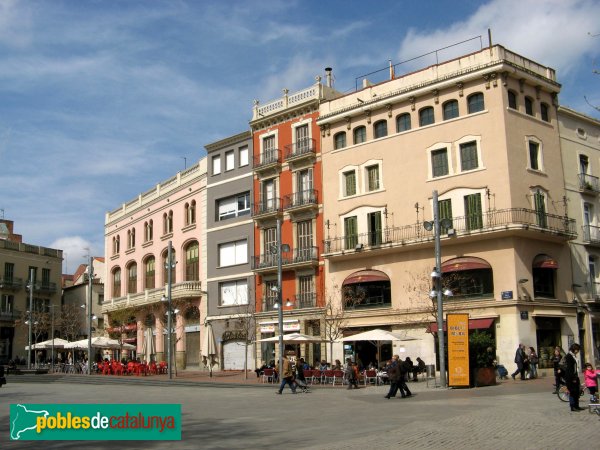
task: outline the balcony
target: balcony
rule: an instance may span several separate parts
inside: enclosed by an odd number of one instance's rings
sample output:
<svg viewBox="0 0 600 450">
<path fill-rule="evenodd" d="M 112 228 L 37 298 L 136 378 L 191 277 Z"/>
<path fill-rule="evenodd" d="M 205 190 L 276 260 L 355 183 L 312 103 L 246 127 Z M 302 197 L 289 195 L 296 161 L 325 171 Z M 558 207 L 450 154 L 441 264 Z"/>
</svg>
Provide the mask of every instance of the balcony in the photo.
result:
<svg viewBox="0 0 600 450">
<path fill-rule="evenodd" d="M 291 162 L 297 162 L 307 160 L 314 160 L 316 156 L 316 150 L 315 139 L 303 139 L 293 144 L 289 144 L 285 146 L 285 157 L 286 161 Z"/>
<path fill-rule="evenodd" d="M 447 233 L 459 238 L 464 238 L 475 235 L 489 234 L 496 235 L 502 233 L 518 234 L 528 236 L 532 233 L 542 233 L 550 237 L 564 241 L 576 238 L 575 221 L 565 216 L 543 213 L 528 209 L 520 208 L 505 209 L 489 211 L 480 215 L 457 217 L 452 219 L 452 229 L 442 230 L 442 236 Z M 432 231 L 425 230 L 422 223 L 396 227 L 390 227 L 366 233 L 337 237 L 324 241 L 324 257 L 333 257 L 343 255 L 348 252 L 357 253 L 367 250 L 396 248 L 435 240 Z"/>
<path fill-rule="evenodd" d="M 278 308 L 275 307 L 277 301 L 277 297 L 263 297 L 262 306 L 262 311 L 264 312 L 273 311 L 277 311 Z"/>
<path fill-rule="evenodd" d="M 270 199 L 261 201 L 252 205 L 252 215 L 253 219 L 267 219 L 277 217 L 282 211 L 281 203 L 282 203 L 280 198 L 272 198 Z"/>
<path fill-rule="evenodd" d="M 7 310 L 0 310 L 0 321 L 14 321 L 20 318 L 23 312 L 10 309 L 5 309 Z"/>
<path fill-rule="evenodd" d="M 281 261 L 282 267 L 286 270 L 304 267 L 317 266 L 319 257 L 318 247 L 314 246 L 303 248 L 297 248 L 292 251 L 281 253 Z M 252 266 L 252 270 L 259 273 L 269 273 L 277 271 L 278 255 L 276 254 L 268 253 L 253 257 Z"/>
<path fill-rule="evenodd" d="M 153 289 L 147 289 L 142 292 L 135 293 L 124 296 L 111 299 L 103 304 L 102 309 L 103 313 L 126 308 L 141 307 L 154 304 L 159 304 L 163 295 L 166 295 L 166 286 Z M 172 301 L 194 299 L 201 297 L 205 295 L 202 290 L 201 281 L 186 281 L 173 284 L 171 290 L 171 295 Z"/>
<path fill-rule="evenodd" d="M 600 227 L 596 226 L 588 225 L 583 225 L 582 228 L 583 234 L 582 239 L 584 243 L 591 245 L 600 246 Z"/>
<path fill-rule="evenodd" d="M 599 178 L 582 172 L 579 176 L 579 189 L 584 192 L 594 194 L 594 195 L 600 193 L 600 183 Z"/>
<path fill-rule="evenodd" d="M 9 277 L 0 277 L 0 290 L 9 290 L 16 291 L 22 288 L 23 286 L 23 281 L 21 278 Z"/>
<path fill-rule="evenodd" d="M 302 309 L 313 308 L 317 307 L 317 293 L 302 293 L 294 296 L 292 302 L 294 306 L 294 309 Z"/>
<path fill-rule="evenodd" d="M 36 285 L 34 291 L 34 292 L 38 292 L 46 294 L 53 294 L 57 292 L 57 284 L 53 282 L 43 282 L 39 285 Z"/>
<path fill-rule="evenodd" d="M 262 172 L 264 171 L 280 169 L 281 164 L 282 160 L 281 155 L 281 151 L 278 149 L 269 149 L 259 154 L 254 156 L 253 161 L 253 170 L 256 172 Z"/>
<path fill-rule="evenodd" d="M 600 282 L 585 282 L 585 292 L 582 292 L 582 299 L 587 302 L 600 302 Z"/>
<path fill-rule="evenodd" d="M 304 211 L 308 209 L 312 209 L 318 207 L 318 197 L 316 189 L 310 189 L 285 196 L 283 200 L 283 209 L 287 211 L 293 212 L 297 212 Z"/>
</svg>

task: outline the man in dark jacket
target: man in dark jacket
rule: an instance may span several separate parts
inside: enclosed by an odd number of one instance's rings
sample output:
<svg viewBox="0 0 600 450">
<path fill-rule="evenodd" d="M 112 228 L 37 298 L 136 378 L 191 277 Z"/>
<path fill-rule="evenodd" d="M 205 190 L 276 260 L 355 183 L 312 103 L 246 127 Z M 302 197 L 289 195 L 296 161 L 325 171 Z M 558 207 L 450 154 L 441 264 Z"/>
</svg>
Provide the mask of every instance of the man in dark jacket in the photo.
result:
<svg viewBox="0 0 600 450">
<path fill-rule="evenodd" d="M 412 362 L 408 363 L 407 361 L 403 361 L 398 357 L 399 366 L 400 370 L 400 376 L 399 385 L 398 385 L 402 398 L 410 397 L 412 394 L 408 387 L 406 383 L 409 374 L 412 369 Z"/>
<path fill-rule="evenodd" d="M 388 394 L 384 397 L 389 400 L 391 397 L 395 397 L 398 390 L 399 383 L 401 374 L 398 362 L 399 357 L 395 354 L 384 369 L 386 371 L 388 378 L 390 382 L 390 388 Z"/>
<path fill-rule="evenodd" d="M 524 364 L 526 357 L 523 344 L 519 344 L 519 347 L 517 348 L 514 361 L 517 365 L 517 370 L 510 375 L 515 381 L 515 375 L 520 374 L 521 380 L 525 380 L 525 366 Z"/>
<path fill-rule="evenodd" d="M 584 408 L 579 407 L 580 387 L 580 383 L 577 358 L 580 350 L 579 344 L 575 343 L 570 346 L 569 351 L 565 358 L 566 362 L 565 380 L 567 388 L 569 391 L 569 402 L 571 411 L 582 411 Z"/>
</svg>

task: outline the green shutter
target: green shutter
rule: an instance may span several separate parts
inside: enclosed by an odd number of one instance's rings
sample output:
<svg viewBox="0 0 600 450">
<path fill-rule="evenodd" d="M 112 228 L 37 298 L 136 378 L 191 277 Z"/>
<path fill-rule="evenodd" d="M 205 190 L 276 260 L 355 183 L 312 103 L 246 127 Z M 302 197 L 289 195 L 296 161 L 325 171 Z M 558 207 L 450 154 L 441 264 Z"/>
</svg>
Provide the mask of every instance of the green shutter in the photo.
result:
<svg viewBox="0 0 600 450">
<path fill-rule="evenodd" d="M 547 227 L 547 221 L 545 203 L 545 198 L 543 194 L 539 191 L 534 194 L 535 207 L 538 225 L 545 228 Z"/>
<path fill-rule="evenodd" d="M 357 220 L 356 216 L 352 216 L 345 219 L 344 218 L 345 238 L 346 249 L 354 249 L 358 243 L 357 226 Z"/>
<path fill-rule="evenodd" d="M 470 230 L 482 228 L 483 224 L 482 216 L 481 199 L 481 194 L 472 194 L 464 197 L 465 204 L 466 220 L 466 225 L 468 230 Z"/>
<path fill-rule="evenodd" d="M 448 219 L 452 220 L 452 208 L 451 199 L 441 200 L 438 203 L 438 216 L 440 221 L 444 219 Z M 444 227 L 441 230 L 442 233 L 446 233 L 450 227 L 451 229 L 452 225 L 448 228 Z"/>
</svg>

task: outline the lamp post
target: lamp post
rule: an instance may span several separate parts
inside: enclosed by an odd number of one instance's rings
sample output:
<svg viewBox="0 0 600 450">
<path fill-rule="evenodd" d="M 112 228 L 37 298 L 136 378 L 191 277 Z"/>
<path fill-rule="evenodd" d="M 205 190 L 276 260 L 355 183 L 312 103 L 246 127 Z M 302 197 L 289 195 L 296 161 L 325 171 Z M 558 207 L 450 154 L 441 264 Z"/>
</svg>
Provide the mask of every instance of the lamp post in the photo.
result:
<svg viewBox="0 0 600 450">
<path fill-rule="evenodd" d="M 93 276 L 93 258 L 91 255 L 89 259 L 88 272 L 88 318 L 88 353 L 87 374 L 91 376 L 92 340 L 92 321 L 93 317 L 92 312 L 92 298 Z"/>
<path fill-rule="evenodd" d="M 167 320 L 167 346 L 168 344 L 167 359 L 169 379 L 172 379 L 172 316 L 173 312 L 172 307 L 172 270 L 175 266 L 176 262 L 172 262 L 172 241 L 168 242 L 167 260 L 164 267 L 167 269 L 167 296 L 161 298 L 162 301 L 166 301 L 168 305 Z"/>
<path fill-rule="evenodd" d="M 33 315 L 33 297 L 34 283 L 35 283 L 34 279 L 35 269 L 31 267 L 30 271 L 29 282 L 28 286 L 29 292 L 29 302 L 28 335 L 28 362 L 27 366 L 29 370 L 31 368 L 32 330 L 33 320 L 32 313 Z"/>
<path fill-rule="evenodd" d="M 276 247 L 275 251 L 277 255 L 277 298 L 276 303 L 278 311 L 278 326 L 279 338 L 278 342 L 279 346 L 279 364 L 278 366 L 281 373 L 283 363 L 283 354 L 284 350 L 283 337 L 283 315 L 282 292 L 282 251 L 289 251 L 289 245 L 282 243 L 281 231 L 282 223 L 281 217 L 277 219 L 276 238 Z"/>
<path fill-rule="evenodd" d="M 442 219 L 441 222 L 439 216 L 438 193 L 435 189 L 432 194 L 433 212 L 433 221 L 429 222 L 424 222 L 424 228 L 429 231 L 433 230 L 434 234 L 435 250 L 435 267 L 431 275 L 434 283 L 434 288 L 430 294 L 432 298 L 437 297 L 437 314 L 438 336 L 438 351 L 440 366 L 440 381 L 442 389 L 446 387 L 446 369 L 445 346 L 445 335 L 443 327 L 443 295 L 450 291 L 442 292 L 441 254 L 441 245 L 440 238 L 441 228 L 440 223 L 446 228 L 451 227 L 452 223 L 449 219 Z"/>
<path fill-rule="evenodd" d="M 51 346 L 51 371 L 54 372 L 54 357 L 55 347 L 54 338 L 55 340 L 54 331 L 54 308 L 55 308 L 61 305 L 50 305 L 49 307 L 51 310 L 51 337 L 52 341 Z"/>
</svg>

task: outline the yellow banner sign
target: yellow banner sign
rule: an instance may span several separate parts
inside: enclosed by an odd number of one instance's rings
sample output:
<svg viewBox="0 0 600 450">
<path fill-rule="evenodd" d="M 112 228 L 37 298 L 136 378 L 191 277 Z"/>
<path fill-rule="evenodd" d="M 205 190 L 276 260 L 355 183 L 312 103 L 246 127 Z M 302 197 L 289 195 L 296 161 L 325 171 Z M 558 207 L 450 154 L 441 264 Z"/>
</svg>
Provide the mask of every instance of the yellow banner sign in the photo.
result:
<svg viewBox="0 0 600 450">
<path fill-rule="evenodd" d="M 469 318 L 468 314 L 447 314 L 447 329 L 448 351 L 449 386 L 469 386 L 470 382 L 469 371 L 469 331 L 468 327 L 469 323 Z"/>
</svg>

